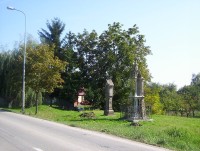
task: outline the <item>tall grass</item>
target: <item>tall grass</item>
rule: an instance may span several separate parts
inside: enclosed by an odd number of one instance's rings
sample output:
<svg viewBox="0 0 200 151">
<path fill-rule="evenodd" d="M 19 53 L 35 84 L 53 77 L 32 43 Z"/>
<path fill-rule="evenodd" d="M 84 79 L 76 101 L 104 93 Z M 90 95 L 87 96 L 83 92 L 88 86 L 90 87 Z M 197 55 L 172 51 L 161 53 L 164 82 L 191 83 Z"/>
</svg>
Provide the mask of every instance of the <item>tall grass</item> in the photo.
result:
<svg viewBox="0 0 200 151">
<path fill-rule="evenodd" d="M 32 108 L 26 110 L 26 114 L 40 118 L 58 122 L 72 126 L 101 132 L 114 135 L 133 140 L 167 148 L 179 151 L 200 151 L 200 118 L 191 118 L 171 116 L 157 115 L 152 116 L 154 122 L 140 122 L 141 126 L 132 126 L 130 122 L 120 119 L 120 113 L 116 113 L 112 116 L 104 116 L 102 111 L 98 110 L 92 111 L 95 113 L 95 117 L 89 118 L 80 117 L 80 112 L 75 111 L 71 111 L 61 110 L 57 108 L 54 108 L 46 106 L 40 106 L 38 115 L 34 115 L 36 109 Z"/>
</svg>

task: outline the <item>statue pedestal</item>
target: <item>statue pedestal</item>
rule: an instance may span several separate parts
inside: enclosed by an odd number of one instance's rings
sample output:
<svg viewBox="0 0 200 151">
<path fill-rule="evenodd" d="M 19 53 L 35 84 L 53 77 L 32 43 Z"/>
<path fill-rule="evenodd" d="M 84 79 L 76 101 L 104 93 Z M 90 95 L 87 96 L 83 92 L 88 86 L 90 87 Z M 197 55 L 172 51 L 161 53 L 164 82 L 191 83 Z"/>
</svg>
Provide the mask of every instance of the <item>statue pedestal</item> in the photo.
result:
<svg viewBox="0 0 200 151">
<path fill-rule="evenodd" d="M 114 111 L 112 107 L 112 103 L 113 93 L 113 89 L 114 85 L 111 79 L 109 79 L 105 82 L 107 82 L 106 85 L 106 91 L 105 98 L 106 98 L 105 102 L 106 100 L 105 105 L 104 115 L 108 116 L 109 115 L 113 115 L 114 113 Z"/>
<path fill-rule="evenodd" d="M 113 115 L 114 113 L 114 111 L 112 107 L 112 96 L 108 97 L 110 98 L 107 98 L 105 106 L 104 115 L 108 116 L 109 115 Z"/>
<path fill-rule="evenodd" d="M 146 112 L 145 109 L 144 96 L 136 96 L 138 95 L 133 96 L 132 93 L 131 93 L 129 97 L 131 101 L 132 103 L 133 101 L 133 106 L 130 112 L 130 116 L 128 117 L 128 121 L 132 121 L 143 120 L 147 120 Z"/>
</svg>

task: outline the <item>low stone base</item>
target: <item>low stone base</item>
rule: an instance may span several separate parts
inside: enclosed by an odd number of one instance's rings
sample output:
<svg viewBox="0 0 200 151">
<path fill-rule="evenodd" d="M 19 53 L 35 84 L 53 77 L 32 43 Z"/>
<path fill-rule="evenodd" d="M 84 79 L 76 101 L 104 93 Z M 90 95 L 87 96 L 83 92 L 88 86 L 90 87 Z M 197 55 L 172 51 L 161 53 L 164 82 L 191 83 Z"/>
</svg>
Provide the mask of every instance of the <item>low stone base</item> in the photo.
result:
<svg viewBox="0 0 200 151">
<path fill-rule="evenodd" d="M 104 115 L 107 116 L 115 115 L 114 114 L 114 110 L 106 110 L 105 112 L 104 110 Z"/>
</svg>

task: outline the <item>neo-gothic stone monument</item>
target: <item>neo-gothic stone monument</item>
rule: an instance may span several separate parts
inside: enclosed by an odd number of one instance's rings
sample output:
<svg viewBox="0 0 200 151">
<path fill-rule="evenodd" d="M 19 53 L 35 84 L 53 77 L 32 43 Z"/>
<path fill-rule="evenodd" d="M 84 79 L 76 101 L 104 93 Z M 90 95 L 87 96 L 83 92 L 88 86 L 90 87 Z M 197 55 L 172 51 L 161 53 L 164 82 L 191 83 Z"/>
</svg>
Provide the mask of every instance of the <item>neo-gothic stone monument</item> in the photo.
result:
<svg viewBox="0 0 200 151">
<path fill-rule="evenodd" d="M 114 111 L 112 107 L 112 103 L 113 93 L 113 89 L 114 85 L 111 79 L 109 77 L 106 81 L 106 93 L 105 91 L 106 102 L 105 106 L 104 115 L 108 116 L 109 115 L 113 115 L 114 113 Z"/>
<path fill-rule="evenodd" d="M 140 71 L 138 70 L 137 61 L 136 61 L 133 67 L 133 69 L 131 77 L 131 89 L 130 98 L 133 103 L 133 112 L 131 114 L 131 118 L 130 116 L 129 120 L 145 120 L 147 119 L 146 114 L 144 98 L 144 80 L 142 76 L 141 75 Z M 134 96 L 132 93 L 134 88 L 134 86 L 133 84 L 135 80 L 135 92 Z"/>
</svg>

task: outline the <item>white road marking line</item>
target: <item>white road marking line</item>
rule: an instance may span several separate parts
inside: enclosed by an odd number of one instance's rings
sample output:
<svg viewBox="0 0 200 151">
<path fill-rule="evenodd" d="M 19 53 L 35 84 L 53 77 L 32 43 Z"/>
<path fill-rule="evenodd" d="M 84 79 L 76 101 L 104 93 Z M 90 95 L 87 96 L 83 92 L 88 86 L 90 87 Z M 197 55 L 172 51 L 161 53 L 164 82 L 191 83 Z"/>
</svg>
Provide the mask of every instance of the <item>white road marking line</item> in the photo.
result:
<svg viewBox="0 0 200 151">
<path fill-rule="evenodd" d="M 39 151 L 43 151 L 43 150 L 39 148 L 33 147 L 34 150 Z"/>
</svg>

